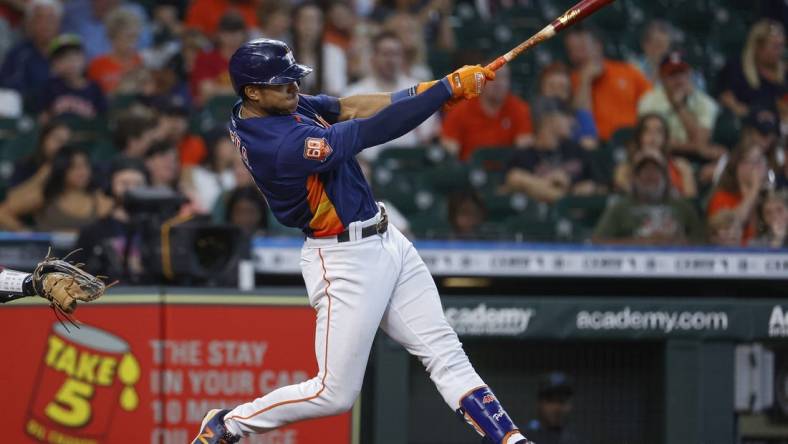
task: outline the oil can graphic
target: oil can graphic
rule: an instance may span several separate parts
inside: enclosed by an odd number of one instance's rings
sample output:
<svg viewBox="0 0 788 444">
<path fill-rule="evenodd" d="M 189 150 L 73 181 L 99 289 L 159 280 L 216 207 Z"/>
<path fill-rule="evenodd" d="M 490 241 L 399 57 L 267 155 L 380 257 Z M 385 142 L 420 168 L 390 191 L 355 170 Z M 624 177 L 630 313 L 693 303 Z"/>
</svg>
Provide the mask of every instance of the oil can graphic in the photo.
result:
<svg viewBox="0 0 788 444">
<path fill-rule="evenodd" d="M 104 442 L 114 415 L 119 411 L 133 411 L 139 406 L 139 397 L 135 387 L 141 376 L 140 366 L 125 340 L 107 331 L 83 324 L 69 332 L 61 323 L 55 323 L 49 336 L 41 361 L 24 429 L 28 435 L 41 442 L 78 442 L 82 444 L 96 444 Z"/>
</svg>

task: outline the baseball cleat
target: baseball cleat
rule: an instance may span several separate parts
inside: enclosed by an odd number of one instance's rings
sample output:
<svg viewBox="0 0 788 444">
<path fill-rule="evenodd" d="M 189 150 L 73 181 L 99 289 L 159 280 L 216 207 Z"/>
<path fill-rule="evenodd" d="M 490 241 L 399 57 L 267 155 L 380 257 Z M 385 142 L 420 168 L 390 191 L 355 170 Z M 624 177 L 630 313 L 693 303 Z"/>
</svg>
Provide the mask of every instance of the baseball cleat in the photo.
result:
<svg viewBox="0 0 788 444">
<path fill-rule="evenodd" d="M 198 435 L 192 442 L 192 444 L 232 444 L 240 441 L 240 437 L 232 434 L 227 429 L 224 423 L 224 417 L 230 410 L 213 409 L 206 414 L 201 424 L 201 429 Z"/>
</svg>

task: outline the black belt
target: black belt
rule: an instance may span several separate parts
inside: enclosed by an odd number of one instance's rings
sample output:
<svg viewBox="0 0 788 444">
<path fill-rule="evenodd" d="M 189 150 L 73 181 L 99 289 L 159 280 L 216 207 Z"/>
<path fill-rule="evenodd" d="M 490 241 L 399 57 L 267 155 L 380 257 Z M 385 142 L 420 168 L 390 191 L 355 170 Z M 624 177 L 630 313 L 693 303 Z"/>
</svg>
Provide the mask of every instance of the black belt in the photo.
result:
<svg viewBox="0 0 788 444">
<path fill-rule="evenodd" d="M 363 227 L 361 233 L 361 238 L 366 238 L 375 235 L 384 233 L 387 231 L 388 221 L 385 209 L 381 205 L 380 209 L 381 213 L 380 221 L 375 224 Z M 337 242 L 341 243 L 350 241 L 350 233 L 347 229 L 337 235 Z"/>
</svg>

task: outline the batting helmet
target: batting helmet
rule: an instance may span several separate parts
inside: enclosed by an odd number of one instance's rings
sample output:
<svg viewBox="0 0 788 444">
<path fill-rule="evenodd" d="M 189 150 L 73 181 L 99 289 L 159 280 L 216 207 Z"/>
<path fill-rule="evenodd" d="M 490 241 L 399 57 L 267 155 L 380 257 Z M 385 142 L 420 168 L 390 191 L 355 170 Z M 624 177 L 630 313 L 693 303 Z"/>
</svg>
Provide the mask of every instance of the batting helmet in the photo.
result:
<svg viewBox="0 0 788 444">
<path fill-rule="evenodd" d="M 286 84 L 297 81 L 312 72 L 312 68 L 296 63 L 291 50 L 284 42 L 270 39 L 260 38 L 245 43 L 233 54 L 229 62 L 229 73 L 233 87 L 239 96 L 243 96 L 243 88 L 247 85 L 277 85 Z"/>
</svg>

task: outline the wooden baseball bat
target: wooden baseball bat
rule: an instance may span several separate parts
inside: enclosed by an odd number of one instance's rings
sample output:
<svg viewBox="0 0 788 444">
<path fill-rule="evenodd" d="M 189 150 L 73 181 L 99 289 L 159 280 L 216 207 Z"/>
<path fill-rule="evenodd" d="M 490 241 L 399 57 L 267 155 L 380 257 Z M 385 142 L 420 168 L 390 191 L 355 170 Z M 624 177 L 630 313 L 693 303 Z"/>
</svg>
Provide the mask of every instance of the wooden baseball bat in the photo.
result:
<svg viewBox="0 0 788 444">
<path fill-rule="evenodd" d="M 605 6 L 616 0 L 582 0 L 569 9 L 562 15 L 556 19 L 537 33 L 508 52 L 489 63 L 486 67 L 494 71 L 498 69 L 524 52 L 534 46 L 552 37 L 563 29 L 580 21 Z"/>
</svg>

